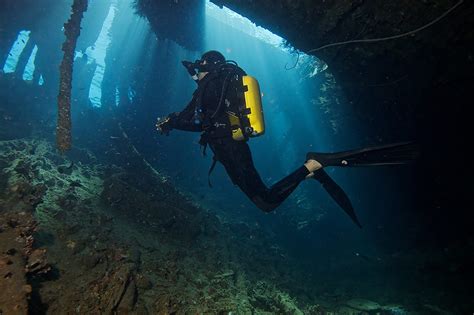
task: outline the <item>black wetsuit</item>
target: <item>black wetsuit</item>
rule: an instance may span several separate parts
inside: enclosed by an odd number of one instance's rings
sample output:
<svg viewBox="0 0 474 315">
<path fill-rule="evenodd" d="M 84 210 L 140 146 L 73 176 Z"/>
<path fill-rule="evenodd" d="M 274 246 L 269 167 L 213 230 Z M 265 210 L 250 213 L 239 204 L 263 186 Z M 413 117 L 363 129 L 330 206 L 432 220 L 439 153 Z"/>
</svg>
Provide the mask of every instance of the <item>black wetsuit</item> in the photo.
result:
<svg viewBox="0 0 474 315">
<path fill-rule="evenodd" d="M 306 177 L 310 173 L 304 165 L 269 188 L 266 187 L 254 166 L 250 149 L 246 141 L 239 141 L 233 140 L 227 115 L 224 110 L 219 110 L 218 114 L 214 115 L 220 102 L 226 73 L 209 74 L 198 83 L 198 89 L 193 93 L 193 98 L 182 112 L 170 115 L 171 128 L 180 130 L 202 132 L 201 139 L 201 145 L 209 145 L 215 155 L 214 159 L 221 163 L 225 168 L 233 183 L 239 187 L 254 203 L 257 207 L 266 212 L 271 211 L 280 205 Z M 225 94 L 225 99 L 229 98 Z"/>
</svg>

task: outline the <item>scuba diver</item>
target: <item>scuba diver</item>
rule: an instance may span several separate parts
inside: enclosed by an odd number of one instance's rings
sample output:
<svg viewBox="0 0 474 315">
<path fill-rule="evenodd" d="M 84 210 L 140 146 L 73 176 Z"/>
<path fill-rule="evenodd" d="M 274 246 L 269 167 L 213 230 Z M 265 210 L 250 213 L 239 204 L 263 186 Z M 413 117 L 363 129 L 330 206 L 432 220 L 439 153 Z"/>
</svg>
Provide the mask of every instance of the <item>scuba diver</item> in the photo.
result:
<svg viewBox="0 0 474 315">
<path fill-rule="evenodd" d="M 256 79 L 248 75 L 233 61 L 226 60 L 220 52 L 212 50 L 203 54 L 196 62 L 182 61 L 183 65 L 198 85 L 190 102 L 181 112 L 171 114 L 164 118 L 158 118 L 156 128 L 162 134 L 167 135 L 174 129 L 201 133 L 200 143 L 203 147 L 204 155 L 208 145 L 214 154 L 213 163 L 208 173 L 209 177 L 217 162 L 222 164 L 233 183 L 239 187 L 257 207 L 266 212 L 270 212 L 280 205 L 304 179 L 316 179 L 338 204 L 351 218 L 357 226 L 362 227 L 346 194 L 329 176 L 323 168 L 329 166 L 338 166 L 342 167 L 402 164 L 412 161 L 416 156 L 415 144 L 407 142 L 334 153 L 325 153 L 309 152 L 304 163 L 290 174 L 279 181 L 269 188 L 265 185 L 254 165 L 247 141 L 251 138 L 262 135 L 265 131 L 260 90 Z"/>
</svg>

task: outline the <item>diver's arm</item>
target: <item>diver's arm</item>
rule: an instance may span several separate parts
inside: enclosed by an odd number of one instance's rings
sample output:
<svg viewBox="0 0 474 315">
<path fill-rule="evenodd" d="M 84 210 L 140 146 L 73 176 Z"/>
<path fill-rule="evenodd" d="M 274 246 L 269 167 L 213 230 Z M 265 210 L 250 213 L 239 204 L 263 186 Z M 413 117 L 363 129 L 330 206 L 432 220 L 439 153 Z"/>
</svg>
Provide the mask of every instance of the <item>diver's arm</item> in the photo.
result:
<svg viewBox="0 0 474 315">
<path fill-rule="evenodd" d="M 195 112 L 194 110 L 195 106 L 194 101 L 191 101 L 184 110 L 178 113 L 174 113 L 168 116 L 170 119 L 170 128 L 175 129 L 186 131 L 198 132 L 202 131 L 202 123 L 195 123 L 193 117 L 194 119 Z"/>
</svg>

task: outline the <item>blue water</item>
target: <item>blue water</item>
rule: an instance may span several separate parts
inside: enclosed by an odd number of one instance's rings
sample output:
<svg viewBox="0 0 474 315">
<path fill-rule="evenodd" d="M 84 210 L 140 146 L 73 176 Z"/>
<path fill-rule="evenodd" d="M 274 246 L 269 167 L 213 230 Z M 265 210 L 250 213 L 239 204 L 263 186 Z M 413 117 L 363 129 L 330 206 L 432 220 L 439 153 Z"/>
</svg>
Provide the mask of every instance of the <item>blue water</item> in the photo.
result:
<svg viewBox="0 0 474 315">
<path fill-rule="evenodd" d="M 190 51 L 171 40 L 157 38 L 146 20 L 135 15 L 129 1 L 103 0 L 91 2 L 83 20 L 74 66 L 72 108 L 74 145 L 85 147 L 110 163 L 127 165 L 127 156 L 113 149 L 114 140 L 126 133 L 137 154 L 167 178 L 169 182 L 199 205 L 215 214 L 225 222 L 242 222 L 275 236 L 307 268 L 308 278 L 318 274 L 320 281 L 330 283 L 329 287 L 343 286 L 348 277 L 360 285 L 360 291 L 366 293 L 390 280 L 397 287 L 397 272 L 385 271 L 380 261 L 396 264 L 395 255 L 408 246 L 412 238 L 405 225 L 412 224 L 408 209 L 414 208 L 413 170 L 411 166 L 403 167 L 363 169 L 329 169 L 328 173 L 341 185 L 350 197 L 364 228 L 360 231 L 315 181 L 306 181 L 272 214 L 263 213 L 231 182 L 222 166 L 218 164 L 211 178 L 213 188 L 208 187 L 207 173 L 212 161 L 210 149 L 204 157 L 198 142 L 200 134 L 174 131 L 168 136 L 159 135 L 155 130 L 156 119 L 183 110 L 196 86 L 181 64 L 182 60 L 196 61 L 205 50 L 219 50 L 229 59 L 235 61 L 249 74 L 258 79 L 261 87 L 266 126 L 265 135 L 249 141 L 255 165 L 265 183 L 269 186 L 303 164 L 307 151 L 336 151 L 406 139 L 398 139 L 397 131 L 381 137 L 378 130 L 370 130 L 357 115 L 324 61 L 302 55 L 298 64 L 294 67 L 298 55 L 279 44 L 279 38 L 256 28 L 238 17 L 225 15 L 227 11 L 209 5 L 205 22 L 204 46 L 202 51 Z M 37 18 L 56 32 L 49 40 L 37 30 L 18 29 L 18 37 L 11 40 L 11 53 L 4 63 L 3 74 L 16 74 L 24 80 L 33 82 L 32 89 L 43 88 L 35 113 L 51 131 L 55 123 L 58 76 L 55 70 L 62 55 L 56 51 L 62 42 L 61 23 L 70 15 L 66 5 L 54 13 L 63 18 L 48 20 L 46 16 Z M 55 63 L 54 68 L 47 68 L 45 62 Z"/>
</svg>

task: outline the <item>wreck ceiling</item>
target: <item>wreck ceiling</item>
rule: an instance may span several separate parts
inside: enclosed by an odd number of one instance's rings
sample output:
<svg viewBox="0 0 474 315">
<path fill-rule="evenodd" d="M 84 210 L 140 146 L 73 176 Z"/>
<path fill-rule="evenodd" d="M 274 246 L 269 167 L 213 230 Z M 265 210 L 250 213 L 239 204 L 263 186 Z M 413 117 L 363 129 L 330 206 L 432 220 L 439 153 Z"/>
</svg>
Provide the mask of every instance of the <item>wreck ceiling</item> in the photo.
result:
<svg viewBox="0 0 474 315">
<path fill-rule="evenodd" d="M 442 80 L 449 70 L 442 67 L 443 63 L 451 67 L 453 61 L 462 69 L 469 62 L 472 68 L 472 60 L 468 60 L 468 55 L 459 51 L 459 59 L 452 60 L 460 46 L 466 45 L 473 40 L 472 3 L 442 0 L 418 1 L 403 0 L 399 1 L 325 0 L 312 1 L 304 0 L 263 0 L 259 1 L 245 0 L 212 0 L 215 4 L 229 7 L 286 39 L 295 47 L 302 51 L 307 52 L 327 44 L 352 40 L 382 38 L 414 30 L 433 21 L 455 5 L 460 5 L 452 13 L 430 27 L 413 35 L 399 39 L 370 43 L 352 44 L 327 48 L 313 53 L 328 63 L 349 94 L 355 96 L 359 88 L 390 85 L 405 81 L 412 85 L 414 79 L 437 80 Z M 432 75 L 441 75 L 436 78 Z"/>
<path fill-rule="evenodd" d="M 262 26 L 283 37 L 293 46 L 303 52 L 308 52 L 324 45 L 348 40 L 381 38 L 404 33 L 417 29 L 435 20 L 455 6 L 455 9 L 433 25 L 416 33 L 399 39 L 370 43 L 362 43 L 331 47 L 311 53 L 327 63 L 356 110 L 362 113 L 376 110 L 375 106 L 403 113 L 413 111 L 414 105 L 424 101 L 428 89 L 464 76 L 470 77 L 473 67 L 473 61 L 468 48 L 473 39 L 473 2 L 450 0 L 401 1 L 323 0 L 210 0 L 217 5 L 225 6 L 247 17 L 258 25 Z M 172 7 L 176 12 L 188 6 L 187 1 L 165 0 L 156 1 L 148 0 L 137 0 L 138 6 L 142 8 L 142 14 L 147 16 L 156 31 L 159 27 L 155 21 L 165 19 L 174 31 L 184 27 L 184 33 L 189 34 L 188 15 L 172 18 L 169 14 Z M 170 32 L 169 37 L 190 49 L 197 49 L 196 41 L 187 46 L 187 41 L 176 37 Z M 200 27 L 190 34 L 195 40 L 200 38 Z M 159 7 L 167 7 L 166 16 L 160 15 Z M 194 20 L 194 26 L 199 25 L 198 21 Z"/>
</svg>

